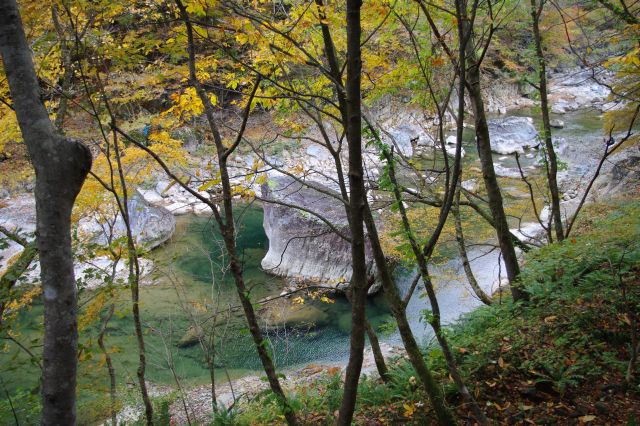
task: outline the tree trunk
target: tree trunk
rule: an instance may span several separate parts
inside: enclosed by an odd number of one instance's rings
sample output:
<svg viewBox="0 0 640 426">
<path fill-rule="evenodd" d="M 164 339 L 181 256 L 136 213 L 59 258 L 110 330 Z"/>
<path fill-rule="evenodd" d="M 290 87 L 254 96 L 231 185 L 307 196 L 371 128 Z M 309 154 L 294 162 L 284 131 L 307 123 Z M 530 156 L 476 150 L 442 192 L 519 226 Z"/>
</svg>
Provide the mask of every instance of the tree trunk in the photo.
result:
<svg viewBox="0 0 640 426">
<path fill-rule="evenodd" d="M 520 270 L 504 209 L 502 196 L 495 172 L 493 163 L 489 132 L 480 83 L 480 65 L 474 48 L 473 37 L 471 37 L 466 49 L 468 63 L 467 72 L 467 85 L 474 115 L 475 123 L 477 149 L 481 163 L 483 177 L 495 226 L 497 237 L 506 269 L 514 302 L 527 300 L 527 294 L 521 288 L 518 282 Z"/>
<path fill-rule="evenodd" d="M 119 145 L 117 132 L 113 131 L 113 136 L 118 175 L 122 189 L 122 199 L 118 198 L 117 194 L 115 193 L 121 215 L 126 228 L 128 265 L 129 269 L 128 280 L 132 297 L 132 309 L 139 361 L 137 371 L 136 371 L 141 394 L 145 408 L 145 417 L 148 425 L 153 425 L 153 406 L 150 399 L 145 378 L 146 370 L 146 352 L 140 312 L 140 298 L 139 294 L 140 274 L 140 268 L 136 244 L 132 231 L 130 218 L 128 188 L 121 161 L 121 153 Z"/>
<path fill-rule="evenodd" d="M 439 305 L 433 284 L 428 271 L 427 258 L 415 239 L 403 202 L 397 180 L 395 175 L 393 159 L 389 156 L 387 157 L 389 178 L 393 186 L 394 197 L 398 206 L 398 210 L 402 219 L 403 228 L 411 246 L 431 307 L 431 315 L 427 320 L 431 326 L 444 355 L 449 373 L 466 403 L 470 405 L 472 411 L 477 421 L 484 425 L 488 422 L 475 399 L 471 394 L 465 384 L 460 374 L 454 357 L 444 333 L 441 322 L 441 315 Z M 459 178 L 455 176 L 456 181 Z"/>
<path fill-rule="evenodd" d="M 455 222 L 456 236 L 456 240 L 458 245 L 458 249 L 462 262 L 466 277 L 475 294 L 484 304 L 489 305 L 493 302 L 480 286 L 476 279 L 471 267 L 466 248 L 460 214 L 460 187 L 456 188 L 455 201 L 455 205 L 453 209 L 453 213 Z"/>
<path fill-rule="evenodd" d="M 370 322 L 366 319 L 365 325 L 366 331 L 368 336 L 372 351 L 377 370 L 379 374 L 381 379 L 386 383 L 389 379 L 388 371 L 384 357 L 383 353 L 382 353 L 379 341 L 376 333 Z"/>
<path fill-rule="evenodd" d="M 352 294 L 352 327 L 350 341 L 350 354 L 345 376 L 344 391 L 337 424 L 346 426 L 351 424 L 355 407 L 359 380 L 362 364 L 365 339 L 365 310 L 367 291 L 367 279 L 365 253 L 365 239 L 363 223 L 363 217 L 366 198 L 362 160 L 362 148 L 361 127 L 362 123 L 361 102 L 361 53 L 360 46 L 361 32 L 360 11 L 362 0 L 347 0 L 347 77 L 346 81 L 347 121 L 346 133 L 349 153 L 348 170 L 350 195 L 349 206 L 352 264 L 351 290 Z"/>
<path fill-rule="evenodd" d="M 109 322 L 114 314 L 115 308 L 115 304 L 111 301 L 106 315 L 102 322 L 97 341 L 100 348 L 105 358 L 105 364 L 106 362 L 110 383 L 110 410 L 112 426 L 117 426 L 116 395 L 116 382 L 115 371 L 111 357 L 104 343 L 104 336 Z M 111 293 L 109 297 L 114 297 Z"/>
<path fill-rule="evenodd" d="M 75 393 L 77 365 L 77 293 L 74 274 L 70 227 L 72 206 L 91 166 L 91 155 L 89 150 L 79 142 L 64 138 L 57 133 L 41 101 L 38 82 L 34 69 L 30 50 L 23 29 L 17 5 L 15 0 L 0 0 L 0 49 L 18 122 L 36 174 L 35 192 L 37 223 L 36 232 L 41 268 L 41 279 L 43 290 L 45 332 L 44 337 L 43 358 L 42 421 L 44 425 L 73 425 L 76 421 Z"/>
<path fill-rule="evenodd" d="M 365 318 L 364 326 L 370 343 L 376 367 L 381 379 L 386 383 L 389 379 L 387 366 L 380 346 L 379 340 L 375 331 L 375 330 L 367 318 Z M 350 291 L 346 291 L 345 295 L 350 304 L 351 302 L 351 296 Z"/>
<path fill-rule="evenodd" d="M 537 6 L 537 0 L 531 0 L 531 9 L 532 23 L 538 63 L 539 91 L 541 103 L 541 112 L 543 124 L 544 140 L 548 163 L 547 172 L 548 185 L 551 196 L 551 215 L 554 223 L 554 227 L 557 241 L 560 242 L 564 240 L 564 233 L 560 207 L 560 200 L 557 179 L 557 157 L 553 145 L 550 121 L 546 69 L 546 61 L 543 53 L 541 36 L 539 26 L 540 17 L 545 0 L 539 0 L 541 5 Z"/>
<path fill-rule="evenodd" d="M 264 338 L 255 314 L 249 291 L 244 281 L 242 263 L 236 251 L 236 235 L 232 202 L 233 196 L 227 163 L 227 159 L 234 151 L 241 139 L 244 126 L 238 135 L 236 141 L 231 147 L 227 148 L 224 144 L 214 117 L 214 108 L 208 95 L 197 77 L 196 70 L 196 59 L 192 24 L 187 11 L 181 0 L 175 0 L 187 31 L 190 80 L 204 106 L 205 114 L 214 140 L 219 167 L 222 190 L 223 210 L 222 216 L 215 203 L 210 203 L 216 221 L 222 234 L 229 261 L 230 268 L 249 329 L 272 391 L 276 396 L 281 404 L 286 421 L 291 426 L 299 424 L 295 414 L 287 399 L 278 379 L 273 361 L 270 355 L 268 347 L 268 341 Z M 258 86 L 259 80 L 255 86 L 244 113 L 244 125 L 248 117 L 251 106 L 251 102 Z"/>
<path fill-rule="evenodd" d="M 371 211 L 367 204 L 364 218 L 367 229 L 368 236 L 383 286 L 385 296 L 391 306 L 391 310 L 397 324 L 399 332 L 410 361 L 419 378 L 423 384 L 433 407 L 440 425 L 455 425 L 456 423 L 451 412 L 447 407 L 441 387 L 433 377 L 424 359 L 406 316 L 406 308 L 398 293 L 397 289 L 390 273 L 384 253 L 381 247 L 377 230 Z"/>
</svg>

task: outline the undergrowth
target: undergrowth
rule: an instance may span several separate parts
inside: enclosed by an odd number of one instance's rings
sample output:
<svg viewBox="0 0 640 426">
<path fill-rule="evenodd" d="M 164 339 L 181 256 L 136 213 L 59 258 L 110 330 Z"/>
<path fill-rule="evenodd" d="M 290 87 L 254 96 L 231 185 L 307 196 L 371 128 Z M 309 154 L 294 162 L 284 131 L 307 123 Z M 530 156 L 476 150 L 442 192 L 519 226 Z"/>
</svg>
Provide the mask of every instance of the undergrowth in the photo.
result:
<svg viewBox="0 0 640 426">
<path fill-rule="evenodd" d="M 632 332 L 639 333 L 640 301 L 640 203 L 632 202 L 616 206 L 593 206 L 585 213 L 574 235 L 565 242 L 544 247 L 527 255 L 521 278 L 531 300 L 525 305 L 512 303 L 509 299 L 479 308 L 463 317 L 448 333 L 466 383 L 492 421 L 502 424 L 512 424 L 524 422 L 570 424 L 639 424 L 640 386 L 638 367 L 630 371 Z M 405 358 L 389 360 L 391 379 L 386 384 L 377 379 L 366 377 L 361 380 L 355 421 L 359 424 L 431 424 L 433 418 L 428 401 L 412 368 Z M 342 392 L 339 375 L 329 375 L 290 392 L 292 403 L 303 424 L 334 424 Z M 278 403 L 264 395 L 241 409 L 228 422 L 215 424 L 275 424 L 284 422 Z M 441 383 L 451 406 L 457 409 L 459 421 L 472 421 L 448 376 L 442 355 L 437 347 L 425 348 L 425 357 Z"/>
</svg>

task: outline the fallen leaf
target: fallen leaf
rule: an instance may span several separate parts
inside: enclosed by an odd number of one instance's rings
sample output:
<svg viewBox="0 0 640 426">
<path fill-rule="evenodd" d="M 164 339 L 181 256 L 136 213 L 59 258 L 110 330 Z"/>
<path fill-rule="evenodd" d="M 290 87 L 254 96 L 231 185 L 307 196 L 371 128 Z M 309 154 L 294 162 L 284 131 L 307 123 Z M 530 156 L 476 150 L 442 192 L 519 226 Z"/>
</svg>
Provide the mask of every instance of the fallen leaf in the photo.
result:
<svg viewBox="0 0 640 426">
<path fill-rule="evenodd" d="M 579 420 L 586 423 L 589 422 L 593 421 L 597 418 L 596 417 L 595 415 L 587 415 L 579 417 Z"/>
<path fill-rule="evenodd" d="M 412 417 L 416 409 L 415 405 L 413 403 L 409 404 L 407 403 L 403 403 L 403 408 L 405 409 L 404 416 L 410 418 Z"/>
</svg>

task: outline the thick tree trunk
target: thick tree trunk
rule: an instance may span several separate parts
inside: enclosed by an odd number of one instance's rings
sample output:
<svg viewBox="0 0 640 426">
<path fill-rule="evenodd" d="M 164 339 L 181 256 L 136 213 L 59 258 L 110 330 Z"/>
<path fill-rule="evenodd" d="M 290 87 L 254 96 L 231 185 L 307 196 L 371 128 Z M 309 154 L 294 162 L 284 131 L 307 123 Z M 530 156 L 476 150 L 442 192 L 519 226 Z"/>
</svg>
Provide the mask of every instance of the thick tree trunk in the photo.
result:
<svg viewBox="0 0 640 426">
<path fill-rule="evenodd" d="M 343 126 L 346 132 L 348 125 L 347 101 L 342 78 L 342 74 L 336 53 L 335 46 L 331 32 L 328 24 L 323 0 L 314 0 L 317 8 L 323 39 L 325 55 L 333 81 L 334 93 L 337 98 Z M 338 182 L 343 200 L 348 204 L 349 199 L 342 168 L 342 163 L 340 157 L 340 153 L 333 148 L 330 140 L 327 136 L 320 117 L 317 121 L 319 129 L 326 141 L 326 146 L 334 160 L 338 177 Z M 388 372 L 385 361 L 380 348 L 379 341 L 375 332 L 368 321 L 365 323 L 366 330 L 380 377 L 386 382 L 388 379 Z"/>
<path fill-rule="evenodd" d="M 76 421 L 75 394 L 77 363 L 77 303 L 70 229 L 73 204 L 91 166 L 91 155 L 88 149 L 79 142 L 66 139 L 57 133 L 41 101 L 38 82 L 15 0 L 0 0 L 0 48 L 16 114 L 36 175 L 36 187 L 37 241 L 40 258 L 44 306 L 44 318 L 45 328 L 43 354 L 43 425 L 73 425 Z"/>
<path fill-rule="evenodd" d="M 497 237 L 506 269 L 513 298 L 516 301 L 527 300 L 527 294 L 521 288 L 518 282 L 520 270 L 503 205 L 503 200 L 495 172 L 493 163 L 489 132 L 480 83 L 480 67 L 474 47 L 473 36 L 467 44 L 467 59 L 469 65 L 467 69 L 467 85 L 474 115 L 477 148 L 481 163 L 482 171 L 490 207 L 495 226 Z"/>
<path fill-rule="evenodd" d="M 359 380 L 362 364 L 365 339 L 365 310 L 367 291 L 367 282 L 363 217 L 366 200 L 362 159 L 362 147 L 361 128 L 362 124 L 361 101 L 361 52 L 360 48 L 361 28 L 360 16 L 361 0 L 347 0 L 347 77 L 346 81 L 347 117 L 346 135 L 348 144 L 349 162 L 348 172 L 350 195 L 349 203 L 352 263 L 351 291 L 352 295 L 352 327 L 350 341 L 350 354 L 345 376 L 344 391 L 337 424 L 346 426 L 351 424 L 355 407 Z"/>
<path fill-rule="evenodd" d="M 531 7 L 532 23 L 538 64 L 539 90 L 541 105 L 541 112 L 543 124 L 544 140 L 548 163 L 547 172 L 548 185 L 551 197 L 551 215 L 554 223 L 554 227 L 557 241 L 560 242 L 564 240 L 564 233 L 560 207 L 560 200 L 557 179 L 557 157 L 553 145 L 550 121 L 546 69 L 546 61 L 543 53 L 541 36 L 539 26 L 540 15 L 545 0 L 540 0 L 540 5 L 537 4 L 537 0 L 531 0 Z"/>
</svg>

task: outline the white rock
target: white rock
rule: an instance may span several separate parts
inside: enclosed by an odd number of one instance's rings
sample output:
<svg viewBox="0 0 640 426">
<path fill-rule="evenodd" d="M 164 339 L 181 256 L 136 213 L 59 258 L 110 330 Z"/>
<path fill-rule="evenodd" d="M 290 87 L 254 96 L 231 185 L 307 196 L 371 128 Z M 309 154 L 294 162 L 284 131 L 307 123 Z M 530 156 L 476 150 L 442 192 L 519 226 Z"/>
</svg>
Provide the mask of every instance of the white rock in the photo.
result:
<svg viewBox="0 0 640 426">
<path fill-rule="evenodd" d="M 473 192 L 477 192 L 479 188 L 478 180 L 474 178 L 475 179 L 466 180 L 462 182 L 462 188 L 463 188 L 468 191 Z"/>
<path fill-rule="evenodd" d="M 206 204 L 201 202 L 193 205 L 193 212 L 197 215 L 209 215 L 213 213 L 211 208 Z"/>
<path fill-rule="evenodd" d="M 553 119 L 551 120 L 550 121 L 550 126 L 554 128 L 560 129 L 564 128 L 565 124 L 564 121 L 557 119 Z"/>
<path fill-rule="evenodd" d="M 516 153 L 524 153 L 524 149 L 534 148 L 538 147 L 539 143 L 538 133 L 533 123 L 533 119 L 529 117 L 515 117 L 511 116 L 509 117 L 492 119 L 488 121 L 492 151 L 503 155 Z"/>
<path fill-rule="evenodd" d="M 193 207 L 191 204 L 180 202 L 173 202 L 173 203 L 166 206 L 166 208 L 171 214 L 176 215 L 182 215 L 186 214 L 193 213 Z"/>
<path fill-rule="evenodd" d="M 139 192 L 147 202 L 156 205 L 163 204 L 161 203 L 165 200 L 164 199 L 156 190 L 153 189 L 147 190 L 138 189 Z"/>
</svg>

